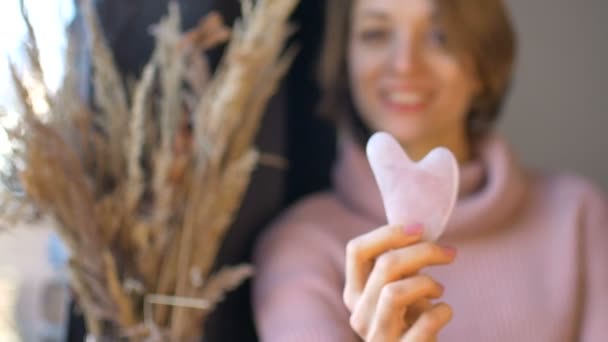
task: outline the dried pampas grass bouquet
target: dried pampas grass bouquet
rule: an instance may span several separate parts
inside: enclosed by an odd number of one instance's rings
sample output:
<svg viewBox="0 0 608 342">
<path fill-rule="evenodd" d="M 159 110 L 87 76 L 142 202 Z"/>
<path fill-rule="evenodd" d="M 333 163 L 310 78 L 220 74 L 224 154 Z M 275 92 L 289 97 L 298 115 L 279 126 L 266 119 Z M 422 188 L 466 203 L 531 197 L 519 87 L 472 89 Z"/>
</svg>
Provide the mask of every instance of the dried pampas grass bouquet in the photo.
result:
<svg viewBox="0 0 608 342">
<path fill-rule="evenodd" d="M 292 31 L 287 21 L 298 0 L 242 0 L 242 17 L 231 30 L 224 26 L 218 14 L 210 13 L 193 31 L 182 33 L 178 6 L 172 2 L 167 15 L 153 30 L 156 40 L 156 48 L 140 79 L 131 87 L 126 87 L 102 35 L 92 0 L 82 2 L 92 69 L 93 93 L 91 101 L 79 99 L 76 72 L 69 67 L 59 92 L 44 94 L 49 110 L 43 117 L 34 108 L 34 96 L 15 68 L 11 68 L 14 82 L 23 106 L 19 124 L 6 130 L 13 143 L 12 174 L 5 178 L 0 207 L 4 223 L 43 214 L 54 219 L 56 229 L 70 250 L 71 284 L 92 338 L 99 340 L 156 341 L 187 341 L 204 337 L 203 322 L 223 296 L 253 273 L 249 265 L 224 268 L 213 274 L 211 269 L 223 238 L 237 211 L 259 157 L 253 143 L 264 108 L 293 59 L 296 50 L 284 46 Z M 29 29 L 28 56 L 33 75 L 40 84 L 44 84 L 35 37 L 24 12 Z M 203 51 L 226 40 L 228 44 L 222 61 L 214 74 L 210 73 Z M 68 48 L 68 59 L 74 60 L 74 48 Z"/>
</svg>

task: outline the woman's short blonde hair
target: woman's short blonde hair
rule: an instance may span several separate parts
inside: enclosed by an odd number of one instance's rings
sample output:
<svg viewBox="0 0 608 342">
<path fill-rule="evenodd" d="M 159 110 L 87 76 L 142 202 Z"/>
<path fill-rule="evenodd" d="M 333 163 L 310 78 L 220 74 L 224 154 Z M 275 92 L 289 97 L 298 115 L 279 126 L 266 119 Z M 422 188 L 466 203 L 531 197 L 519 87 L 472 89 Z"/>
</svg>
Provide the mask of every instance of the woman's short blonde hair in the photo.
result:
<svg viewBox="0 0 608 342">
<path fill-rule="evenodd" d="M 466 60 L 481 83 L 482 90 L 478 97 L 474 99 L 467 120 L 467 128 L 470 139 L 480 138 L 491 129 L 501 110 L 502 104 L 510 84 L 516 52 L 516 42 L 515 35 L 508 12 L 502 0 L 436 0 L 439 19 L 446 33 L 448 46 L 462 62 Z M 347 55 L 353 3 L 357 0 L 328 0 L 326 7 L 325 31 L 318 72 L 321 91 L 320 111 L 325 116 L 338 121 L 346 120 L 359 138 L 365 138 L 369 129 L 365 128 L 356 112 L 351 96 L 349 85 L 347 62 Z"/>
</svg>

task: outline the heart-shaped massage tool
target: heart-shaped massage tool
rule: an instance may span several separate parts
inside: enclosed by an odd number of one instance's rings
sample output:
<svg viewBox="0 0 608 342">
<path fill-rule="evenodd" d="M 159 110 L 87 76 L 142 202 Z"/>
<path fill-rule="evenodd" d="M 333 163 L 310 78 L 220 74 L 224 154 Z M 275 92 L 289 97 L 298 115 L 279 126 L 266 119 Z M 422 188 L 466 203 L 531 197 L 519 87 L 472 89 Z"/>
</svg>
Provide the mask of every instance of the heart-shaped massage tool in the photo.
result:
<svg viewBox="0 0 608 342">
<path fill-rule="evenodd" d="M 367 143 L 367 156 L 380 190 L 387 218 L 389 224 L 398 224 L 402 225 L 421 224 L 425 227 L 424 239 L 428 241 L 436 241 L 443 232 L 454 207 L 457 197 L 459 185 L 459 170 L 457 162 L 454 156 L 448 149 L 441 147 L 434 149 L 422 160 L 417 163 L 410 159 L 397 140 L 387 133 L 380 132 L 373 135 Z"/>
</svg>

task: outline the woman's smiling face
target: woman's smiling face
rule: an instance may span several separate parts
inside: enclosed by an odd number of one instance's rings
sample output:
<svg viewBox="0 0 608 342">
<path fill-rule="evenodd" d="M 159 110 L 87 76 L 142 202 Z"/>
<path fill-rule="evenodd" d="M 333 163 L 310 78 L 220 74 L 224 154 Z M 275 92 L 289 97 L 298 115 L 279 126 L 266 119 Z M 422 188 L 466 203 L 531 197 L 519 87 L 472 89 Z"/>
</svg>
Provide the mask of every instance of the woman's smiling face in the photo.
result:
<svg viewBox="0 0 608 342">
<path fill-rule="evenodd" d="M 446 46 L 446 34 L 438 24 L 434 2 L 430 0 L 355 0 L 352 15 L 347 59 L 350 85 L 355 105 L 363 120 L 372 130 L 389 132 L 405 146 L 421 144 L 426 145 L 440 144 L 448 136 L 457 136 L 466 139 L 466 118 L 473 99 L 479 91 L 480 85 L 471 68 L 467 68 Z"/>
</svg>

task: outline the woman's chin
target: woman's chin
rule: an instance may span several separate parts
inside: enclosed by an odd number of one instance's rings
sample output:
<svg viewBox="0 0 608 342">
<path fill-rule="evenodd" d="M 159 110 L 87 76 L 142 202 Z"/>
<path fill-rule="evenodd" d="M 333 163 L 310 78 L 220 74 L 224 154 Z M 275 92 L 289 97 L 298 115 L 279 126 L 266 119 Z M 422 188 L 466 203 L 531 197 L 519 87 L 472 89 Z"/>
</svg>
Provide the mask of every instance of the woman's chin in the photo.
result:
<svg viewBox="0 0 608 342">
<path fill-rule="evenodd" d="M 419 130 L 405 129 L 396 129 L 393 127 L 387 127 L 378 131 L 383 131 L 388 133 L 392 135 L 402 146 L 409 146 L 416 145 L 423 141 L 425 141 L 424 136 Z"/>
</svg>

